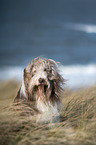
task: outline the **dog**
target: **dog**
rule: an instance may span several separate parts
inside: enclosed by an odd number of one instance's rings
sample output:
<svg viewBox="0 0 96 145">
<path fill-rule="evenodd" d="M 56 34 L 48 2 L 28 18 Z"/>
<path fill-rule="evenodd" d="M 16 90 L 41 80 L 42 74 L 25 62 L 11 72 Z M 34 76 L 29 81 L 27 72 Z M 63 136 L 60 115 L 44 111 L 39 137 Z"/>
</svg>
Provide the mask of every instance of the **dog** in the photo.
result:
<svg viewBox="0 0 96 145">
<path fill-rule="evenodd" d="M 43 122 L 58 121 L 60 115 L 59 111 L 60 112 L 62 104 L 61 101 L 62 94 L 64 81 L 65 81 L 63 77 L 59 74 L 58 69 L 58 63 L 51 59 L 47 59 L 42 57 L 38 57 L 31 61 L 28 65 L 24 70 L 22 82 L 22 85 L 15 99 L 15 102 L 22 99 L 30 102 L 34 102 L 35 109 L 38 110 L 37 121 L 35 122 Z"/>
</svg>

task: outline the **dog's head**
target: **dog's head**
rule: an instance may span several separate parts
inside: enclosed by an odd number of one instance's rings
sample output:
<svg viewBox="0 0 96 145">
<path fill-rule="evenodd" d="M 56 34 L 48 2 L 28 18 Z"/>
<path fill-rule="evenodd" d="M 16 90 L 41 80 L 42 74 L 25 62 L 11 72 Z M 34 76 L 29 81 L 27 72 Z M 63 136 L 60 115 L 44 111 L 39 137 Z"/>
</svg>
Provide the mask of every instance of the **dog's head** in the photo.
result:
<svg viewBox="0 0 96 145">
<path fill-rule="evenodd" d="M 58 73 L 57 64 L 54 60 L 43 58 L 41 57 L 39 57 L 35 59 L 31 61 L 31 62 L 26 68 L 24 71 L 24 78 L 22 84 L 22 86 L 20 91 L 21 97 L 23 94 L 23 97 L 27 98 L 27 99 L 32 101 L 33 100 L 35 101 L 39 99 L 43 100 L 44 102 L 48 102 L 50 101 L 52 103 L 60 101 L 60 92 L 62 88 L 62 84 L 64 83 L 64 80 L 60 74 Z"/>
</svg>

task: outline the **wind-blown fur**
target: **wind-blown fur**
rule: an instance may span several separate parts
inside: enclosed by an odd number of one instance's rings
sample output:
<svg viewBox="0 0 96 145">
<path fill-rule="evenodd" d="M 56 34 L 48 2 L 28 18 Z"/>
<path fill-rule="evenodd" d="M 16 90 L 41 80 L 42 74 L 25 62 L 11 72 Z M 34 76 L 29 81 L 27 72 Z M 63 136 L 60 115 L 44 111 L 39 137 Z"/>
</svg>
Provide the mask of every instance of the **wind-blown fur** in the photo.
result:
<svg viewBox="0 0 96 145">
<path fill-rule="evenodd" d="M 48 122 L 49 121 L 54 120 L 56 121 L 59 116 L 60 107 L 61 101 L 62 92 L 63 88 L 62 88 L 64 81 L 64 80 L 60 74 L 58 72 L 57 63 L 53 60 L 40 57 L 37 58 L 33 60 L 29 64 L 24 70 L 22 85 L 19 91 L 17 97 L 16 95 L 15 101 L 22 99 L 32 102 L 34 106 L 35 106 L 39 113 L 38 112 L 37 122 L 42 121 Z"/>
</svg>

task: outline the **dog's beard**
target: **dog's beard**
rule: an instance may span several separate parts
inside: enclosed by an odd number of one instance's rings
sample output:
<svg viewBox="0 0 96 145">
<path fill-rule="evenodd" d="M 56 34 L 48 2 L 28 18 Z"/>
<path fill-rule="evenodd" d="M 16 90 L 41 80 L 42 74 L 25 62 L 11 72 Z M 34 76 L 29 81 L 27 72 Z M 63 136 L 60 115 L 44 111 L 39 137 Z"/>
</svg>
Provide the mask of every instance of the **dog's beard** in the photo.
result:
<svg viewBox="0 0 96 145">
<path fill-rule="evenodd" d="M 32 93 L 31 94 L 33 99 L 33 95 L 34 97 L 34 98 L 37 102 L 39 98 L 41 100 L 45 103 L 48 102 L 50 99 L 52 90 L 50 86 L 49 88 L 47 84 L 42 84 L 38 85 L 35 85 L 32 89 Z"/>
</svg>

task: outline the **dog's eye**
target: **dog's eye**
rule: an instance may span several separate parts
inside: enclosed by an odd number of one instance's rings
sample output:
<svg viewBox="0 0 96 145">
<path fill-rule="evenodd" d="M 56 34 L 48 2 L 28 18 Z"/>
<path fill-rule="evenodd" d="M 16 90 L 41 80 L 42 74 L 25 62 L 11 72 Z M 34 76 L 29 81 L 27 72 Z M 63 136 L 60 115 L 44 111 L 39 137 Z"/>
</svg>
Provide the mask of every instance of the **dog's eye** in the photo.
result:
<svg viewBox="0 0 96 145">
<path fill-rule="evenodd" d="M 34 69 L 33 67 L 32 73 L 35 73 L 36 71 L 35 67 Z"/>
<path fill-rule="evenodd" d="M 45 68 L 44 71 L 50 73 L 52 73 L 52 69 L 49 69 Z"/>
<path fill-rule="evenodd" d="M 31 73 L 35 74 L 36 72 L 36 70 L 35 70 Z"/>
<path fill-rule="evenodd" d="M 36 71 L 36 69 L 33 69 L 32 72 L 32 77 L 35 75 Z"/>
<path fill-rule="evenodd" d="M 34 70 L 33 73 L 36 73 L 36 70 Z"/>
</svg>

